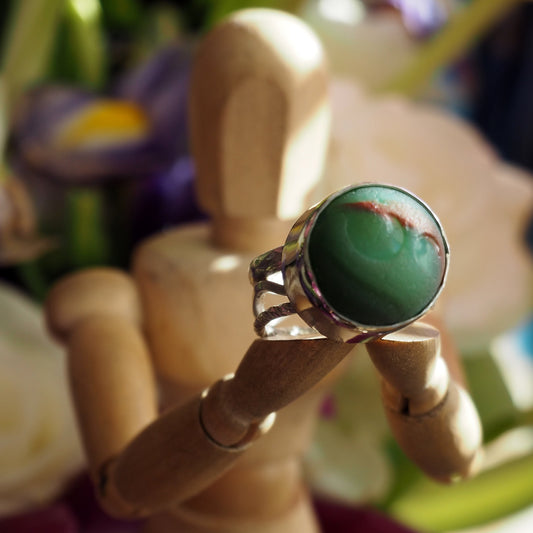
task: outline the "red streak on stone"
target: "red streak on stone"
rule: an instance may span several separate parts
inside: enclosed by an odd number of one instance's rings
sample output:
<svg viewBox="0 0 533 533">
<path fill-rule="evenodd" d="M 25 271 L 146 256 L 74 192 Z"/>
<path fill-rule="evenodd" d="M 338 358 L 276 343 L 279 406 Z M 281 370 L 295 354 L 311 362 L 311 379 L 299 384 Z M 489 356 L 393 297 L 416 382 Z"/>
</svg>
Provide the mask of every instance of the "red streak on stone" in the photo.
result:
<svg viewBox="0 0 533 533">
<path fill-rule="evenodd" d="M 387 216 L 396 218 L 401 225 L 405 228 L 409 228 L 415 231 L 419 229 L 411 222 L 394 211 L 388 206 L 381 204 L 377 204 L 370 201 L 363 201 L 359 202 L 348 202 L 343 205 L 349 209 L 372 212 L 382 216 Z M 420 232 L 421 235 L 433 241 L 437 248 L 438 252 L 441 257 L 443 256 L 443 245 L 440 236 L 427 232 Z"/>
</svg>

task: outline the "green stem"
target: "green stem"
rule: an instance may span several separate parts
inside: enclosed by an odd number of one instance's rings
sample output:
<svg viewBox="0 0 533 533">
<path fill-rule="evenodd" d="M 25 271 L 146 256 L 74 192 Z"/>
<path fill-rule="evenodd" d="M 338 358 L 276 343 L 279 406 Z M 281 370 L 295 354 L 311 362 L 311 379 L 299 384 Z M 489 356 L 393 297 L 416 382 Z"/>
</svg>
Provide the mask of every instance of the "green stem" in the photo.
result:
<svg viewBox="0 0 533 533">
<path fill-rule="evenodd" d="M 103 87 L 106 77 L 107 63 L 100 4 L 99 0 L 66 0 L 65 20 L 71 49 L 72 58 L 75 64 L 75 72 L 77 81 L 87 87 L 97 90 Z"/>
<path fill-rule="evenodd" d="M 43 302 L 48 291 L 48 284 L 41 270 L 38 260 L 34 260 L 19 264 L 17 268 L 20 279 L 35 300 L 39 302 Z"/>
<path fill-rule="evenodd" d="M 104 207 L 101 190 L 94 188 L 78 188 L 69 192 L 67 201 L 68 219 L 67 237 L 69 258 L 74 267 L 80 267 L 107 264 L 109 260 L 110 247 L 107 236 L 106 227 L 104 220 Z"/>
<path fill-rule="evenodd" d="M 410 65 L 381 88 L 379 92 L 392 92 L 412 96 L 417 94 L 431 78 L 438 69 L 448 64 L 458 57 L 473 44 L 476 39 L 516 4 L 522 0 L 473 0 L 472 2 L 457 12 L 449 23 L 415 55 Z"/>
</svg>

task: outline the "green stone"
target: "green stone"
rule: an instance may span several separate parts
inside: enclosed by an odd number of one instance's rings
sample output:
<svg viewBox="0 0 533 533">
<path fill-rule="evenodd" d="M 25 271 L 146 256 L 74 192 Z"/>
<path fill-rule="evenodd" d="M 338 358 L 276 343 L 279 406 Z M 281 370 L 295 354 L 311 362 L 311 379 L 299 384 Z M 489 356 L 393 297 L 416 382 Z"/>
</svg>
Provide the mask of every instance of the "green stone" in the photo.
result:
<svg viewBox="0 0 533 533">
<path fill-rule="evenodd" d="M 431 212 L 417 199 L 404 191 L 381 185 L 362 185 L 345 191 L 322 207 L 310 232 L 308 243 L 308 255 L 309 265 L 319 290 L 329 307 L 342 317 L 362 325 L 385 326 L 408 321 L 421 312 L 431 303 L 443 282 L 446 260 L 446 249 L 440 228 Z"/>
</svg>

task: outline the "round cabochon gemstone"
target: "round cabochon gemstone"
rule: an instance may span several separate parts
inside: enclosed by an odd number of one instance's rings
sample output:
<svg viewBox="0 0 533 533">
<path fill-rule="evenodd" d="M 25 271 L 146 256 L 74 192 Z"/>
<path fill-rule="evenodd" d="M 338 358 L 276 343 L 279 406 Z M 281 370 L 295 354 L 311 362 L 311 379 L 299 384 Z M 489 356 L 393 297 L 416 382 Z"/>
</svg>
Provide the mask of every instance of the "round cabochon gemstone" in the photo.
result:
<svg viewBox="0 0 533 533">
<path fill-rule="evenodd" d="M 420 314 L 432 302 L 442 285 L 446 269 L 447 249 L 440 226 L 431 211 L 420 201 L 406 191 L 387 185 L 369 184 L 346 189 L 322 204 L 309 234 L 307 253 L 308 265 L 319 292 L 329 307 L 342 318 L 360 325 L 381 326 L 403 323 Z"/>
</svg>

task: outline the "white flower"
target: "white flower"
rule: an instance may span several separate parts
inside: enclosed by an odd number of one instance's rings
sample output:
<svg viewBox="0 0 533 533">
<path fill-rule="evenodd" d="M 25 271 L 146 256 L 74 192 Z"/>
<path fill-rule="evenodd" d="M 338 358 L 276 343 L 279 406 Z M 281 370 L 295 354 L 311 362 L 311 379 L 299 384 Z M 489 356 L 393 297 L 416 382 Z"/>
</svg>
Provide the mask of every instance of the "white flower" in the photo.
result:
<svg viewBox="0 0 533 533">
<path fill-rule="evenodd" d="M 388 436 L 388 428 L 380 399 L 380 387 L 378 377 L 364 347 L 360 345 L 355 347 L 346 372 L 335 386 L 333 394 L 333 412 L 331 416 L 319 418 L 315 437 L 305 458 L 304 465 L 306 477 L 315 492 L 347 503 L 362 502 L 367 503 L 381 500 L 390 489 L 393 476 L 392 467 L 383 450 L 383 444 Z"/>
<path fill-rule="evenodd" d="M 519 322 L 531 309 L 532 262 L 523 242 L 524 224 L 533 211 L 533 178 L 525 172 L 501 162 L 476 130 L 460 119 L 428 105 L 418 104 L 396 96 L 370 97 L 352 82 L 336 81 L 332 87 L 333 120 L 331 149 L 325 172 L 325 188 L 319 192 L 319 197 L 349 184 L 365 181 L 383 182 L 404 187 L 416 194 L 429 204 L 441 220 L 450 243 L 451 261 L 448 283 L 441 300 L 445 319 L 463 349 L 474 348 Z"/>
<path fill-rule="evenodd" d="M 327 54 L 331 70 L 337 75 L 351 77 L 370 90 L 381 87 L 408 66 L 418 50 L 418 44 L 407 32 L 399 14 L 392 10 L 368 11 L 361 0 L 307 0 L 299 11 L 299 15 L 312 27 L 319 37 Z"/>
<path fill-rule="evenodd" d="M 6 514 L 47 502 L 55 496 L 67 479 L 82 466 L 82 453 L 74 421 L 65 373 L 65 357 L 60 348 L 54 345 L 44 329 L 42 313 L 39 307 L 8 286 L 0 284 L 0 515 Z"/>
</svg>

